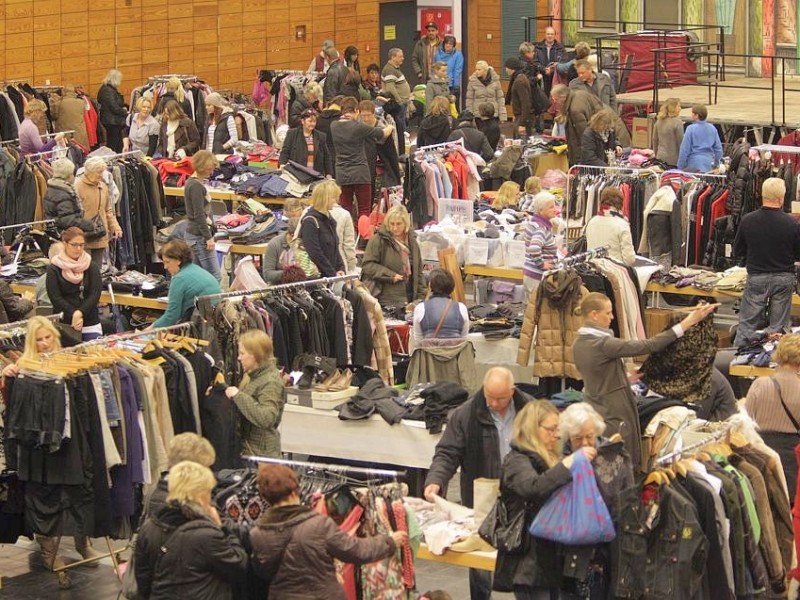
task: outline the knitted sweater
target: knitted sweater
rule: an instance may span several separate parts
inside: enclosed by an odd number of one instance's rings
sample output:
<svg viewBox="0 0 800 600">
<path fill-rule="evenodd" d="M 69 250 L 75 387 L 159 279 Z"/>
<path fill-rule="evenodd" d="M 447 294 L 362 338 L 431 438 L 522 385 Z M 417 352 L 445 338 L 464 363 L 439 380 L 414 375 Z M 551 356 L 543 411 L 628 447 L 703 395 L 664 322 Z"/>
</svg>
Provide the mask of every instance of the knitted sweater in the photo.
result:
<svg viewBox="0 0 800 600">
<path fill-rule="evenodd" d="M 544 224 L 544 219 L 535 216 L 526 223 L 523 239 L 526 245 L 526 251 L 523 274 L 536 280 L 541 280 L 546 268 L 544 267 L 545 261 L 555 262 L 557 258 L 557 248 L 551 224 Z"/>
</svg>

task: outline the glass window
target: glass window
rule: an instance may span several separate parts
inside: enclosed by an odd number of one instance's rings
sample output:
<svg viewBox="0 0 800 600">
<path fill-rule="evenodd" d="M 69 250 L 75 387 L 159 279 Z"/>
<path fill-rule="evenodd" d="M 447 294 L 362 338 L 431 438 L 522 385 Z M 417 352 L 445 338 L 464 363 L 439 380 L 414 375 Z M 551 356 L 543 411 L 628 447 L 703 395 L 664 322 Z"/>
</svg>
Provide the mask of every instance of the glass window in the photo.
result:
<svg viewBox="0 0 800 600">
<path fill-rule="evenodd" d="M 587 28 L 602 29 L 615 29 L 613 22 L 617 20 L 617 0 L 582 0 L 582 13 L 583 27 Z"/>
<path fill-rule="evenodd" d="M 672 27 L 678 28 L 680 25 L 680 0 L 644 0 L 644 16 L 645 26 L 657 28 Z"/>
</svg>

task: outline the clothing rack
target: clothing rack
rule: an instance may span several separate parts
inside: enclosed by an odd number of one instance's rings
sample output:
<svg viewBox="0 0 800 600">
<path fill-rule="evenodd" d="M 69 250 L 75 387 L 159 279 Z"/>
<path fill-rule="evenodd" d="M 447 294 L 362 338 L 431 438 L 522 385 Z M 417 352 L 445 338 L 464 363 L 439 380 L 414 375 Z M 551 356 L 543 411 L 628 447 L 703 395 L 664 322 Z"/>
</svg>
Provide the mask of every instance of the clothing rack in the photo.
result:
<svg viewBox="0 0 800 600">
<path fill-rule="evenodd" d="M 328 471 L 336 473 L 347 473 L 395 479 L 406 475 L 406 471 L 402 471 L 356 467 L 345 465 L 340 465 L 272 458 L 252 455 L 241 456 L 243 459 L 258 463 L 278 464 L 288 466 L 310 468 Z"/>
<path fill-rule="evenodd" d="M 44 358 L 66 353 L 75 353 L 75 351 L 98 345 L 107 345 L 118 342 L 146 337 L 158 333 L 183 329 L 189 329 L 193 324 L 186 322 L 142 331 L 132 332 L 130 333 L 105 336 L 91 340 L 55 351 L 40 355 Z"/>
<path fill-rule="evenodd" d="M 196 75 L 180 74 L 164 74 L 152 76 L 148 78 L 148 83 L 162 83 L 167 81 L 173 77 L 179 79 L 183 83 L 191 82 L 195 82 L 199 79 Z"/>
<path fill-rule="evenodd" d="M 750 150 L 757 150 L 760 152 L 774 152 L 788 154 L 800 154 L 800 147 L 798 146 L 777 145 L 773 144 L 760 144 L 762 145 L 752 146 Z"/>
<path fill-rule="evenodd" d="M 0 332 L 5 332 L 12 329 L 21 328 L 25 328 L 31 319 L 25 319 L 18 321 L 2 324 L 0 324 Z M 60 320 L 64 313 L 58 313 L 42 317 L 48 320 L 54 322 Z"/>
<path fill-rule="evenodd" d="M 197 298 L 196 303 L 205 302 L 229 298 L 253 296 L 261 296 L 273 293 L 275 291 L 287 289 L 308 287 L 320 285 L 325 285 L 357 279 L 360 277 L 354 274 L 340 276 L 328 277 L 311 280 L 275 285 L 269 287 L 249 290 L 223 292 L 209 295 L 201 296 Z"/>
<path fill-rule="evenodd" d="M 599 173 L 607 173 L 610 175 L 645 175 L 659 177 L 660 173 L 651 167 L 646 168 L 636 167 L 614 166 L 606 166 L 584 165 L 578 164 L 571 167 L 568 172 L 568 175 L 577 175 L 579 171 L 593 171 Z"/>
<path fill-rule="evenodd" d="M 142 154 L 142 151 L 137 149 L 138 150 L 134 150 L 118 153 L 110 154 L 106 154 L 94 155 L 97 157 L 102 158 L 106 160 L 112 160 L 123 157 L 129 156 L 138 155 Z"/>
<path fill-rule="evenodd" d="M 464 147 L 464 142 L 463 138 L 459 138 L 459 139 L 452 141 L 445 142 L 441 143 L 418 147 L 417 146 L 416 151 L 427 152 L 434 149 L 443 148 L 450 146 L 456 145 Z"/>
<path fill-rule="evenodd" d="M 551 269 L 543 273 L 543 279 L 551 274 L 578 264 L 605 257 L 608 253 L 608 247 L 604 246 L 601 246 L 573 256 L 567 257 L 555 263 Z"/>
<path fill-rule="evenodd" d="M 74 130 L 65 130 L 65 131 L 43 134 L 39 137 L 47 138 L 54 137 L 58 135 L 63 135 L 61 134 L 71 137 L 73 137 L 75 132 Z"/>
<path fill-rule="evenodd" d="M 669 453 L 655 460 L 655 464 L 663 464 L 675 458 L 701 448 L 709 444 L 713 443 L 726 436 L 734 426 L 734 423 L 726 423 L 722 428 L 712 433 L 707 437 L 684 448 Z"/>
<path fill-rule="evenodd" d="M 8 229 L 22 228 L 25 227 L 42 224 L 51 224 L 55 223 L 55 219 L 44 219 L 46 220 L 41 220 L 22 223 L 3 226 L 0 226 L 0 231 Z"/>
</svg>

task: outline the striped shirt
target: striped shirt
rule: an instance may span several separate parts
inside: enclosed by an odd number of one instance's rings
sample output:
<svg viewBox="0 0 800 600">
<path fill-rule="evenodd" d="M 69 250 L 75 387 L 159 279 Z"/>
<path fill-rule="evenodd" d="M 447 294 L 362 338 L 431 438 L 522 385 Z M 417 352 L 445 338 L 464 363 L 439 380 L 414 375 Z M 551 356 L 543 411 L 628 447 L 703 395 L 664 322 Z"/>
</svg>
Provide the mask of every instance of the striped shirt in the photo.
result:
<svg viewBox="0 0 800 600">
<path fill-rule="evenodd" d="M 777 433 L 796 433 L 797 431 L 783 408 L 773 381 L 770 377 L 759 377 L 753 383 L 748 391 L 745 403 L 745 407 L 748 413 L 764 432 Z M 796 420 L 800 423 L 800 378 L 793 372 L 785 369 L 779 368 L 774 376 L 780 387 L 781 397 L 789 410 Z"/>
<path fill-rule="evenodd" d="M 545 226 L 540 219 L 535 217 L 528 220 L 525 225 L 525 230 L 522 238 L 526 246 L 526 251 L 523 272 L 525 276 L 541 281 L 545 268 L 545 261 L 555 262 L 557 258 L 557 246 L 551 225 Z"/>
</svg>

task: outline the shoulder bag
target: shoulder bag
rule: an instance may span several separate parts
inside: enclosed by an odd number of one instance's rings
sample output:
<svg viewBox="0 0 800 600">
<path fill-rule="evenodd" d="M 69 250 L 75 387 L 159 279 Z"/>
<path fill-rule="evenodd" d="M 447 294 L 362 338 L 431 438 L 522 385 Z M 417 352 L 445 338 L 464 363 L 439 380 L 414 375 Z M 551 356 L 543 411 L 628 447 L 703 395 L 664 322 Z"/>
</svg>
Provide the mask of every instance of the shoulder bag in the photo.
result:
<svg viewBox="0 0 800 600">
<path fill-rule="evenodd" d="M 319 230 L 319 224 L 314 217 L 304 216 L 298 225 L 293 238 L 289 245 L 293 253 L 295 264 L 301 268 L 309 279 L 315 279 L 320 277 L 320 271 L 309 255 L 303 244 L 300 234 L 301 225 L 303 221 L 308 218 L 313 219 Z"/>
<path fill-rule="evenodd" d="M 780 385 L 777 381 L 776 377 L 773 375 L 769 377 L 774 386 L 784 411 L 790 421 L 797 432 L 798 436 L 800 436 L 800 425 L 796 419 L 792 414 L 787 406 L 784 401 L 781 390 Z"/>
<path fill-rule="evenodd" d="M 106 229 L 105 222 L 100 213 L 101 195 L 101 191 L 98 184 L 98 202 L 97 213 L 89 221 L 91 228 L 85 232 L 85 239 L 90 242 L 98 240 L 106 236 Z"/>
</svg>

